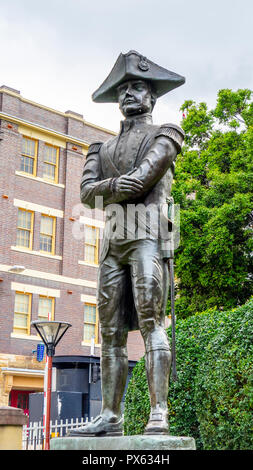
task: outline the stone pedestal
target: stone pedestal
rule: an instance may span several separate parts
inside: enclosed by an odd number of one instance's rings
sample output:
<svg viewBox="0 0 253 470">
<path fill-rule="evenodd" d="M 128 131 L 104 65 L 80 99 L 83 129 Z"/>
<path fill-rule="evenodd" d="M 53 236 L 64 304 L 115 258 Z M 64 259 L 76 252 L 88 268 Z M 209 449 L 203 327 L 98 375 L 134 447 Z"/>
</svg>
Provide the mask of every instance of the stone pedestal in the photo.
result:
<svg viewBox="0 0 253 470">
<path fill-rule="evenodd" d="M 53 438 L 50 443 L 50 450 L 76 450 L 95 451 L 134 450 L 164 451 L 173 450 L 196 450 L 195 440 L 190 437 L 181 437 L 166 435 L 136 435 L 132 436 L 108 437 L 75 437 Z"/>
<path fill-rule="evenodd" d="M 27 417 L 24 413 L 22 409 L 6 406 L 2 406 L 0 409 L 0 450 L 22 450 L 22 433 L 23 425 L 27 423 Z"/>
</svg>

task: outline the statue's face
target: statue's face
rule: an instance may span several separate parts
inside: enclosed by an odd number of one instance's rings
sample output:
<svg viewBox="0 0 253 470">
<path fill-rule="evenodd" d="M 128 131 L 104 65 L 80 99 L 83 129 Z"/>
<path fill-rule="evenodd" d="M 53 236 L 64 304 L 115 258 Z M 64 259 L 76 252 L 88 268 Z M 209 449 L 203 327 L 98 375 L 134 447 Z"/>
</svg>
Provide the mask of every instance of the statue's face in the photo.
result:
<svg viewBox="0 0 253 470">
<path fill-rule="evenodd" d="M 152 97 L 151 90 L 149 84 L 142 80 L 129 80 L 119 86 L 117 90 L 118 96 L 119 107 L 122 113 L 125 117 L 139 114 L 148 113 L 152 112 Z"/>
</svg>

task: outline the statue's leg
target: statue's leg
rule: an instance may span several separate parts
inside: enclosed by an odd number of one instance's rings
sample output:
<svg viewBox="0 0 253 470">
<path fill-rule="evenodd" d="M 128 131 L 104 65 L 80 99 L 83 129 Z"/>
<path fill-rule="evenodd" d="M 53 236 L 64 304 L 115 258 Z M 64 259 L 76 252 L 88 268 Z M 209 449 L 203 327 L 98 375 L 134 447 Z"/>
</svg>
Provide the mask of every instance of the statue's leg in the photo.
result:
<svg viewBox="0 0 253 470">
<path fill-rule="evenodd" d="M 128 359 L 126 355 L 124 355 L 124 348 L 116 348 L 112 347 L 110 353 L 107 355 L 102 355 L 102 361 L 101 359 L 102 367 L 102 407 L 101 414 L 112 421 L 117 421 L 121 416 L 121 404 L 128 374 Z"/>
<path fill-rule="evenodd" d="M 101 359 L 102 397 L 102 407 L 101 414 L 111 419 L 118 419 L 121 415 L 121 403 L 124 391 L 128 373 L 128 358 L 126 344 L 127 343 L 128 329 L 124 322 L 124 316 L 122 311 L 124 294 L 126 272 L 124 268 L 119 264 L 116 258 L 109 255 L 101 266 L 99 271 L 98 294 L 98 307 L 102 342 Z"/>
<path fill-rule="evenodd" d="M 124 292 L 125 280 L 126 273 L 113 257 L 108 255 L 106 259 L 100 266 L 98 280 L 98 308 L 102 340 L 101 357 L 101 371 L 102 405 L 100 415 L 91 422 L 71 433 L 71 435 L 91 436 L 102 435 L 123 435 L 123 419 L 121 415 L 121 404 L 128 374 L 128 360 L 126 344 L 127 342 L 128 329 L 124 323 L 124 317 L 122 314 L 122 300 Z"/>
<path fill-rule="evenodd" d="M 155 242 L 153 244 L 146 241 L 138 248 L 132 263 L 132 278 L 133 290 L 140 330 L 144 340 L 146 352 L 146 370 L 150 396 L 151 410 L 150 419 L 145 432 L 148 433 L 168 433 L 168 407 L 167 403 L 168 395 L 168 388 L 171 360 L 171 356 L 168 338 L 164 326 L 165 313 L 168 291 L 168 268 L 166 263 L 161 259 L 157 250 Z M 146 251 L 142 253 L 142 248 Z"/>
</svg>

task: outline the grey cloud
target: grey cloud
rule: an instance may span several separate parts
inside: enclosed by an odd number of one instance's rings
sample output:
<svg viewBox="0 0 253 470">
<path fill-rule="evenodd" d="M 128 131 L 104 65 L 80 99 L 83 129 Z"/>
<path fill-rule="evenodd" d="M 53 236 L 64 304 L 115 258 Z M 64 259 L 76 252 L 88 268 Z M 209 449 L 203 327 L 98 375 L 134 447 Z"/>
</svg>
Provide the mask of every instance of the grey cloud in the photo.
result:
<svg viewBox="0 0 253 470">
<path fill-rule="evenodd" d="M 84 114 L 85 118 L 105 127 L 117 129 L 120 114 L 114 105 L 95 105 L 91 100 L 91 94 L 99 86 L 111 69 L 119 53 L 135 48 L 155 62 L 185 76 L 187 84 L 164 97 L 157 103 L 155 114 L 158 121 L 167 115 L 174 117 L 180 116 L 179 109 L 185 99 L 201 100 L 213 103 L 220 88 L 252 88 L 252 0 L 214 0 L 210 2 L 202 0 L 127 0 L 111 0 L 96 2 L 85 0 L 46 0 L 42 2 L 11 0 L 7 2 L 2 2 L 0 24 L 1 56 L 1 82 L 19 89 L 26 97 L 63 111 L 70 108 Z"/>
</svg>

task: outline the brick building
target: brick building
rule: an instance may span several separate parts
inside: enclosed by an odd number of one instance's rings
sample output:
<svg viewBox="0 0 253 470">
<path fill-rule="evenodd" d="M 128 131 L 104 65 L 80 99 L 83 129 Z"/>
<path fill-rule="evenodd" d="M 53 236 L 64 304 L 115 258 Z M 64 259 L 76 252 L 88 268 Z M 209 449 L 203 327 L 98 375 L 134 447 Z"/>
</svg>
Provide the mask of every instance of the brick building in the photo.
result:
<svg viewBox="0 0 253 470">
<path fill-rule="evenodd" d="M 72 383 L 72 392 L 81 392 L 85 388 L 87 396 L 81 398 L 82 405 L 80 409 L 87 415 L 97 413 L 98 406 L 88 413 L 92 406 L 91 382 L 89 378 L 90 363 L 99 364 L 100 350 L 100 337 L 96 305 L 96 291 L 99 250 L 103 227 L 103 212 L 84 209 L 80 204 L 79 188 L 82 169 L 89 144 L 94 141 L 105 141 L 114 133 L 85 121 L 81 115 L 71 111 L 60 112 L 23 98 L 18 91 L 2 85 L 0 89 L 0 244 L 0 404 L 28 408 L 28 396 L 30 392 L 43 392 L 45 359 L 38 363 L 35 352 L 40 339 L 29 322 L 39 319 L 47 319 L 49 314 L 55 320 L 69 321 L 72 325 L 57 347 L 54 361 L 56 390 L 69 391 Z M 129 334 L 128 346 L 130 367 L 142 356 L 144 351 L 142 339 L 138 331 Z M 100 401 L 97 384 L 93 384 L 96 389 L 94 400 Z M 91 343 L 94 336 L 95 345 L 91 357 Z M 73 370 L 82 372 L 73 378 Z M 77 390 L 73 390 L 75 379 Z"/>
</svg>

